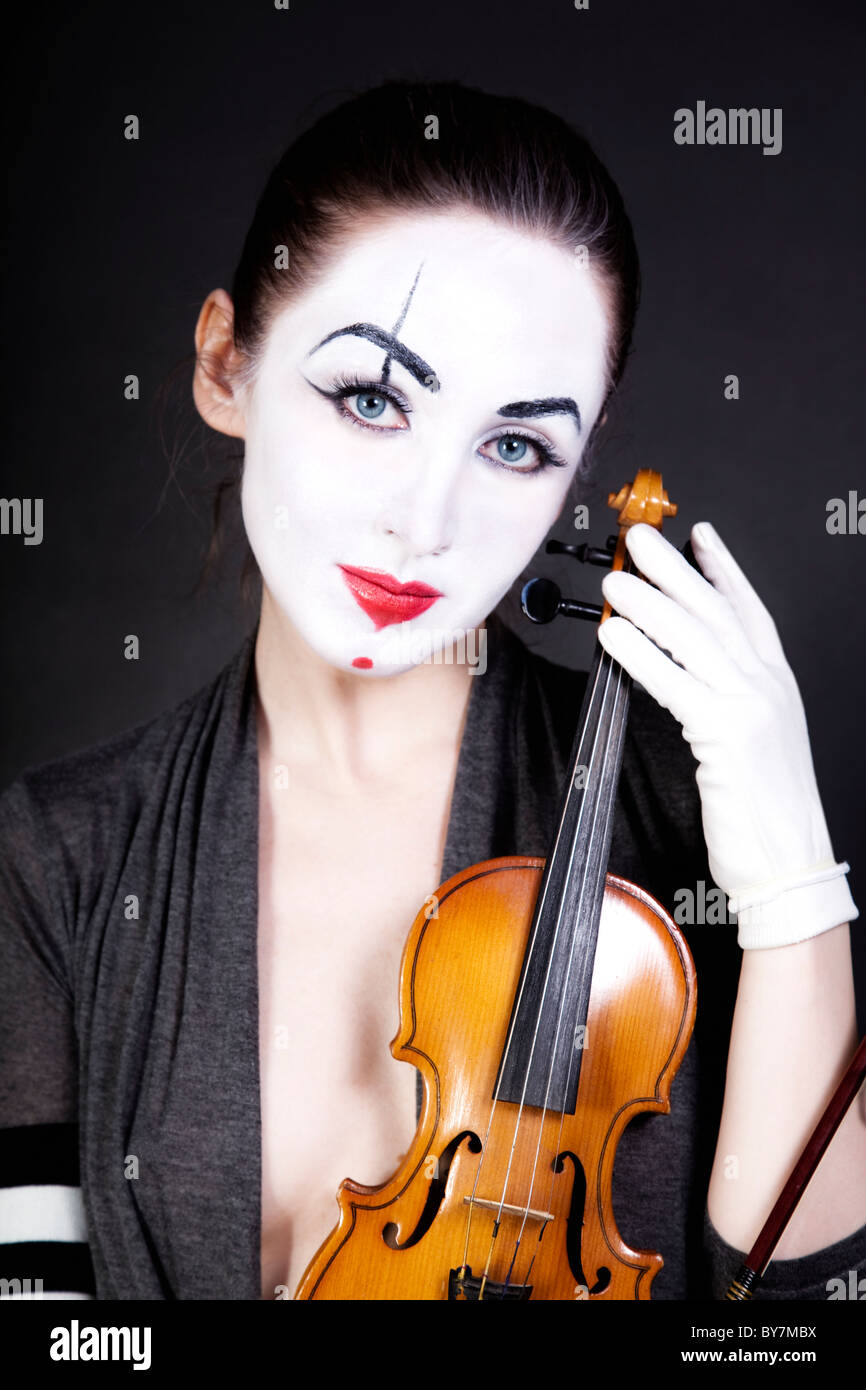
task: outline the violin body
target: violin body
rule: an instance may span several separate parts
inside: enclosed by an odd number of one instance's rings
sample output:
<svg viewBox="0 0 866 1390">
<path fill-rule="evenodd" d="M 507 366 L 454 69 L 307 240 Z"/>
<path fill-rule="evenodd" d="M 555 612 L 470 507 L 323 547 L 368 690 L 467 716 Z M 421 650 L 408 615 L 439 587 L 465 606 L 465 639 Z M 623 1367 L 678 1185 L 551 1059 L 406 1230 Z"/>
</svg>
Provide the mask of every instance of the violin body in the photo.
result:
<svg viewBox="0 0 866 1390">
<path fill-rule="evenodd" d="M 297 1299 L 429 1300 L 468 1299 L 647 1299 L 662 1255 L 630 1248 L 614 1224 L 611 1189 L 617 1143 L 627 1123 L 641 1111 L 668 1112 L 670 1085 L 687 1048 L 696 1012 L 696 975 L 687 945 L 672 919 L 647 893 L 622 879 L 606 875 L 586 1022 L 580 1033 L 581 1058 L 574 1113 L 496 1098 L 497 1083 L 546 860 L 509 856 L 471 866 L 449 879 L 416 918 L 404 949 L 400 981 L 400 1028 L 390 1048 L 394 1057 L 418 1067 L 425 1087 L 422 1113 L 411 1149 L 392 1178 L 374 1188 L 346 1178 L 338 1190 L 339 1221 L 310 1263 L 297 1290 Z"/>
</svg>

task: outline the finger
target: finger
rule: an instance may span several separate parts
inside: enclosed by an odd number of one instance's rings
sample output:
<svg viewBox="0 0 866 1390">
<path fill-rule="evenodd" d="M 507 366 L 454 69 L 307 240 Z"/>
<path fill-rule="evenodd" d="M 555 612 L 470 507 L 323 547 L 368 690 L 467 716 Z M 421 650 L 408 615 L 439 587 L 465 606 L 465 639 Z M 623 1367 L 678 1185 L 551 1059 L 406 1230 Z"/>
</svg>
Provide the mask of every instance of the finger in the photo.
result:
<svg viewBox="0 0 866 1390">
<path fill-rule="evenodd" d="M 699 705 L 702 688 L 689 673 L 683 670 L 666 656 L 628 620 L 613 616 L 603 622 L 598 629 L 598 638 L 605 650 L 628 671 L 633 678 L 641 683 L 651 696 L 683 724 L 691 723 Z"/>
<path fill-rule="evenodd" d="M 715 635 L 732 658 L 747 672 L 753 672 L 760 663 L 760 659 L 729 599 L 691 566 L 680 553 L 654 528 L 642 523 L 629 528 L 626 543 L 630 554 L 643 575 L 694 617 L 700 620 Z"/>
<path fill-rule="evenodd" d="M 730 691 L 742 688 L 742 674 L 739 666 L 732 661 L 718 639 L 703 622 L 694 617 L 671 598 L 634 575 L 617 572 L 606 576 L 602 585 L 604 597 L 619 614 L 628 619 L 655 643 L 666 651 L 697 680 L 713 688 Z"/>
<path fill-rule="evenodd" d="M 691 537 L 695 555 L 704 573 L 719 593 L 726 597 L 737 614 L 753 646 L 765 660 L 787 663 L 774 620 L 738 564 L 712 525 L 706 521 L 693 526 Z"/>
</svg>

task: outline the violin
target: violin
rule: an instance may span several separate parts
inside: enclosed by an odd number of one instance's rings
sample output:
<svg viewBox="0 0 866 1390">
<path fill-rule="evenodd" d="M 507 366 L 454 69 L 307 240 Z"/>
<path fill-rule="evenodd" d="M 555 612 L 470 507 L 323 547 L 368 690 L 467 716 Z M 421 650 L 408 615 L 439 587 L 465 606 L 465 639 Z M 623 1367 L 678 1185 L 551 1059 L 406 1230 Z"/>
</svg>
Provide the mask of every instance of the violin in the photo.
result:
<svg viewBox="0 0 866 1390">
<path fill-rule="evenodd" d="M 669 1089 L 689 1043 L 696 1011 L 696 972 L 687 944 L 669 914 L 643 888 L 606 872 L 630 692 L 630 677 L 599 645 L 587 683 L 552 844 L 546 859 L 512 856 L 477 863 L 445 881 L 415 918 L 404 949 L 400 975 L 400 1025 L 390 1052 L 418 1069 L 423 1079 L 423 1105 L 414 1141 L 394 1176 L 376 1187 L 345 1179 L 338 1190 L 339 1220 L 304 1272 L 297 1299 L 432 1300 L 645 1300 L 664 1261 L 660 1253 L 630 1248 L 617 1229 L 612 1208 L 612 1180 L 617 1144 L 628 1122 L 640 1112 L 669 1112 Z M 629 526 L 642 521 L 660 528 L 664 517 L 675 514 L 657 472 L 645 470 L 611 499 L 620 524 L 610 567 L 632 569 L 624 539 Z M 589 608 L 562 598 L 550 580 L 535 580 L 523 592 L 524 611 L 536 621 Z M 611 613 L 607 605 L 593 612 L 603 623 Z"/>
</svg>

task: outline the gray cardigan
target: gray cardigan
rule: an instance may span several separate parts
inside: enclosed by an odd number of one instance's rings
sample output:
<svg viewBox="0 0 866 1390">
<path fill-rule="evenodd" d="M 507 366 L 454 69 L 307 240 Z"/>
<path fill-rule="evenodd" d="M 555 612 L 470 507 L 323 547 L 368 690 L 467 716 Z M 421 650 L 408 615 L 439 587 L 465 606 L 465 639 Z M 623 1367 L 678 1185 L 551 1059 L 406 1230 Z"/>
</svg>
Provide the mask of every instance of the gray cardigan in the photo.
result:
<svg viewBox="0 0 866 1390">
<path fill-rule="evenodd" d="M 0 799 L 0 1189 L 20 1189 L 17 1224 L 0 1233 L 4 1278 L 42 1277 L 44 1289 L 87 1292 L 101 1299 L 260 1299 L 261 1145 L 257 955 L 257 764 L 253 633 L 217 678 L 172 711 L 100 745 L 24 772 Z M 739 958 L 733 927 L 701 925 L 685 929 L 698 969 L 698 1022 L 672 1092 L 672 1113 L 635 1118 L 619 1144 L 613 1198 L 619 1229 L 630 1245 L 661 1251 L 666 1264 L 652 1286 L 653 1299 L 719 1298 L 742 1256 L 723 1242 L 705 1217 L 705 1196 L 718 1124 Z M 545 855 L 586 678 L 534 655 L 495 615 L 488 623 L 487 671 L 473 678 L 443 861 L 442 880 L 478 861 L 507 854 Z M 609 868 L 643 886 L 673 912 L 676 889 L 709 882 L 692 755 L 673 719 L 638 689 L 633 697 Z M 866 1267 L 866 1228 L 812 1256 L 772 1264 L 757 1297 L 824 1300 L 829 1279 Z M 32 1205 L 32 1186 L 41 1185 L 42 1203 Z"/>
</svg>

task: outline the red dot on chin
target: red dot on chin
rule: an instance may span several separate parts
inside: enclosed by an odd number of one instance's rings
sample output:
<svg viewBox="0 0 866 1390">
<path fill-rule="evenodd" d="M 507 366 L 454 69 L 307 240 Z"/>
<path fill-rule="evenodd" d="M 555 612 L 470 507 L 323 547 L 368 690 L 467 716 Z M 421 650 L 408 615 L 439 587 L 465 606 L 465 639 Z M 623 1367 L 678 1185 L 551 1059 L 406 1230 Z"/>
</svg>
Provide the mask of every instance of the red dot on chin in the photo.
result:
<svg viewBox="0 0 866 1390">
<path fill-rule="evenodd" d="M 371 659 L 366 657 L 357 657 L 352 662 L 352 666 L 361 669 L 368 669 L 372 667 L 373 663 Z"/>
</svg>

